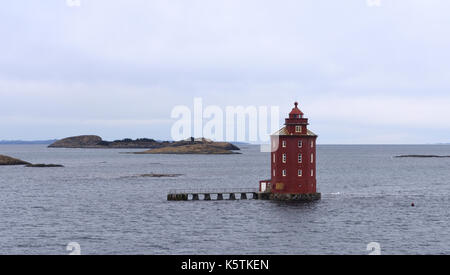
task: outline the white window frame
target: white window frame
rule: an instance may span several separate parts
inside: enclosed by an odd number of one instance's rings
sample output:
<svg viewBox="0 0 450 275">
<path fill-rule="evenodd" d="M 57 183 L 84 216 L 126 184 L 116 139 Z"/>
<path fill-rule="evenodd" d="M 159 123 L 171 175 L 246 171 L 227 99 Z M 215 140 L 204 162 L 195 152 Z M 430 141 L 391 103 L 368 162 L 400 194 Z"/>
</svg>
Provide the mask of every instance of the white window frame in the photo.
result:
<svg viewBox="0 0 450 275">
<path fill-rule="evenodd" d="M 303 129 L 303 127 L 301 126 L 296 126 L 295 128 L 295 132 L 298 133 L 302 133 Z"/>
<path fill-rule="evenodd" d="M 286 140 L 283 140 L 282 143 L 282 147 L 285 148 L 287 147 L 287 143 Z"/>
<path fill-rule="evenodd" d="M 302 169 L 299 169 L 298 172 L 298 176 L 301 177 L 302 177 L 303 173 L 302 175 Z"/>
<path fill-rule="evenodd" d="M 314 177 L 314 169 L 311 169 L 311 177 Z"/>
<path fill-rule="evenodd" d="M 276 163 L 276 154 L 273 154 L 273 163 Z"/>
<path fill-rule="evenodd" d="M 314 148 L 314 141 L 311 141 L 311 148 Z"/>
<path fill-rule="evenodd" d="M 298 157 L 298 163 L 302 163 L 303 158 L 302 154 L 299 154 Z"/>
<path fill-rule="evenodd" d="M 286 169 L 283 169 L 282 173 L 283 177 L 286 177 L 287 176 L 287 172 Z"/>
<path fill-rule="evenodd" d="M 276 169 L 273 169 L 273 175 L 275 178 L 276 174 Z"/>
<path fill-rule="evenodd" d="M 301 148 L 303 147 L 303 141 L 301 140 L 299 141 L 298 142 L 298 147 Z"/>
<path fill-rule="evenodd" d="M 285 152 L 282 156 L 282 162 L 285 163 L 287 162 L 287 155 Z"/>
<path fill-rule="evenodd" d="M 314 163 L 314 153 L 311 153 L 311 163 Z"/>
</svg>

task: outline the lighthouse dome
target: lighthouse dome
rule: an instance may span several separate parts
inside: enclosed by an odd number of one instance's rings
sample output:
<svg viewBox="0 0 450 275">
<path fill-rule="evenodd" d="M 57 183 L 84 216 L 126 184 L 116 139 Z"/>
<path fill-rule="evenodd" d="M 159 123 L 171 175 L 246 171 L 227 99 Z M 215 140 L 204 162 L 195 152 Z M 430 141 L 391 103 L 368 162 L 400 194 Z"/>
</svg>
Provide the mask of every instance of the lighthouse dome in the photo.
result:
<svg viewBox="0 0 450 275">
<path fill-rule="evenodd" d="M 289 114 L 290 118 L 303 118 L 304 113 L 298 108 L 298 102 L 295 102 L 294 104 L 295 106 Z"/>
</svg>

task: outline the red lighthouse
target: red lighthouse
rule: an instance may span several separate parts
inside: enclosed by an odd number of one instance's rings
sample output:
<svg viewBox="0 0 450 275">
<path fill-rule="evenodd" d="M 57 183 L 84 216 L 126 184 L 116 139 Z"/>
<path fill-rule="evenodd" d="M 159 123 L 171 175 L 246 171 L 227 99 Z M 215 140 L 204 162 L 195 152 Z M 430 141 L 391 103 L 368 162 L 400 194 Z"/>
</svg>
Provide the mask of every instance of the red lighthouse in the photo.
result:
<svg viewBox="0 0 450 275">
<path fill-rule="evenodd" d="M 316 191 L 316 141 L 318 136 L 308 129 L 308 119 L 304 117 L 303 113 L 298 107 L 298 103 L 295 101 L 295 106 L 286 119 L 285 126 L 277 132 L 271 136 L 271 145 L 272 149 L 271 158 L 271 180 L 260 181 L 260 194 L 261 199 L 284 200 L 312 201 L 320 199 L 321 195 Z"/>
</svg>

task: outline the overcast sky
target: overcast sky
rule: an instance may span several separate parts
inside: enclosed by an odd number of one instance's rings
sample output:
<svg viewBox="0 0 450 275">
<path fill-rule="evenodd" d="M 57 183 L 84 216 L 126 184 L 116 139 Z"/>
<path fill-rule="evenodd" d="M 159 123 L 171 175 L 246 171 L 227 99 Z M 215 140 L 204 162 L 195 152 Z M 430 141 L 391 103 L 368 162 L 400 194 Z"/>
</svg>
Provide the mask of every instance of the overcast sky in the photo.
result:
<svg viewBox="0 0 450 275">
<path fill-rule="evenodd" d="M 279 106 L 284 118 L 296 100 L 311 122 L 310 128 L 319 134 L 321 143 L 423 143 L 450 142 L 450 0 L 381 0 L 379 5 L 369 5 L 367 0 L 112 0 L 81 0 L 80 7 L 69 7 L 65 0 L 2 1 L 0 14 L 0 139 L 49 139 L 84 134 L 98 134 L 106 139 L 148 137 L 168 140 L 173 122 L 169 115 L 175 105 L 192 106 L 194 97 L 202 97 L 204 105 L 235 106 Z"/>
</svg>

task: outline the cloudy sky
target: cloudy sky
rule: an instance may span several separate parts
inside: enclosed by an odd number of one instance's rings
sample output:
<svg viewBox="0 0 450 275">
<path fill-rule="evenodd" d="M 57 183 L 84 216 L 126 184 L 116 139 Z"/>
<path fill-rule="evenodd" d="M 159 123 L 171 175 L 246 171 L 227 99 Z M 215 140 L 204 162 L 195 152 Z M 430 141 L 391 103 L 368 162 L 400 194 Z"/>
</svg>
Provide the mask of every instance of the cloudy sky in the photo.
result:
<svg viewBox="0 0 450 275">
<path fill-rule="evenodd" d="M 148 137 L 168 139 L 174 121 L 170 116 L 174 105 L 192 106 L 195 97 L 203 98 L 203 105 L 236 106 L 279 106 L 283 117 L 291 108 L 296 99 L 310 120 L 311 128 L 320 135 L 320 143 L 423 143 L 450 142 L 450 0 L 440 0 L 276 0 L 81 0 L 81 5 L 72 7 L 64 0 L 22 0 L 18 1 L 3 1 L 0 13 L 0 139 L 48 139 L 83 134 L 98 134 L 106 139 Z"/>
</svg>

